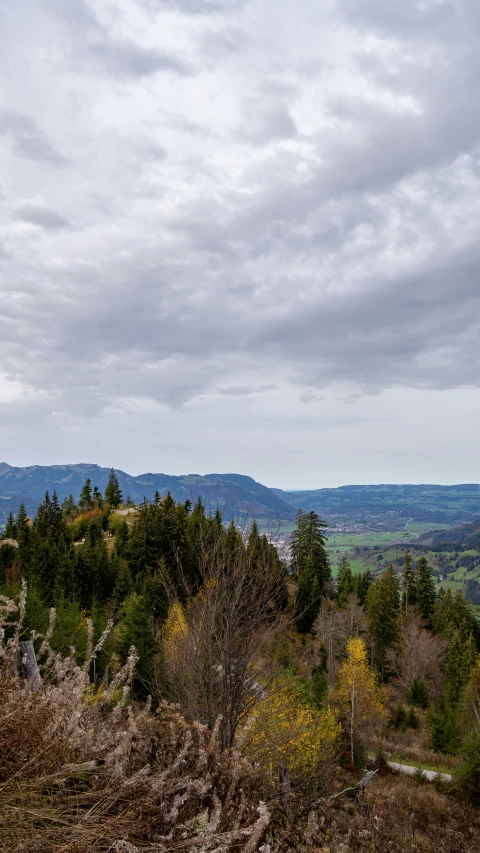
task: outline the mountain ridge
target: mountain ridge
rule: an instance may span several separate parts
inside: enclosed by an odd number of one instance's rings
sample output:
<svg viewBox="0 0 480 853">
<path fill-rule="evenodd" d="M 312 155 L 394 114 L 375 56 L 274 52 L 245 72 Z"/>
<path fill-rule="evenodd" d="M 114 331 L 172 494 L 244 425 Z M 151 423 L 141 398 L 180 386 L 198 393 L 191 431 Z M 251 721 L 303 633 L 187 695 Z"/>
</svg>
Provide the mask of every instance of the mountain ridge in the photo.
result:
<svg viewBox="0 0 480 853">
<path fill-rule="evenodd" d="M 236 474 L 189 474 L 180 476 L 149 472 L 134 476 L 116 468 L 116 474 L 125 499 L 129 495 L 135 503 L 152 498 L 157 490 L 163 497 L 169 490 L 176 501 L 196 500 L 200 496 L 208 512 L 213 512 L 218 506 L 225 519 L 253 517 L 272 521 L 291 521 L 294 516 L 294 510 L 270 489 L 247 476 Z M 4 525 L 9 512 L 16 513 L 22 499 L 29 515 L 33 515 L 47 490 L 52 493 L 54 488 L 61 503 L 71 492 L 77 501 L 87 476 L 103 493 L 111 470 L 92 463 L 78 463 L 62 465 L 16 467 L 0 462 L 0 526 Z"/>
<path fill-rule="evenodd" d="M 272 490 L 295 510 L 301 507 L 305 511 L 313 510 L 322 517 L 347 515 L 351 517 L 365 517 L 369 515 L 394 513 L 406 519 L 413 518 L 418 521 L 450 524 L 471 521 L 480 516 L 480 485 L 475 483 L 442 486 L 435 484 L 398 484 L 352 485 L 312 490 L 284 491 L 276 488 Z"/>
</svg>

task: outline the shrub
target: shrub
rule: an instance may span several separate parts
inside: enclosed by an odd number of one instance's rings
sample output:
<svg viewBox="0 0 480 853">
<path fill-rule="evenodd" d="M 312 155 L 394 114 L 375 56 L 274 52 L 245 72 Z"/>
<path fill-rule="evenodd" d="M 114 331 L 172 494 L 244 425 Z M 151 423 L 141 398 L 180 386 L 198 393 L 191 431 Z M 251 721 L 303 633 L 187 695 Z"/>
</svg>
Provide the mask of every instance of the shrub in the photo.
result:
<svg viewBox="0 0 480 853">
<path fill-rule="evenodd" d="M 444 702 L 430 710 L 427 720 L 429 731 L 429 738 L 431 747 L 436 751 L 442 752 L 448 754 L 455 754 L 457 750 L 459 740 L 458 717 L 457 712 Z"/>
<path fill-rule="evenodd" d="M 244 742 L 244 753 L 273 777 L 277 776 L 281 762 L 287 767 L 293 779 L 305 781 L 314 777 L 322 766 L 334 757 L 339 740 L 340 727 L 330 709 L 321 711 L 306 703 L 302 685 L 288 676 L 274 681 L 265 700 L 254 708 L 241 738 Z"/>
</svg>

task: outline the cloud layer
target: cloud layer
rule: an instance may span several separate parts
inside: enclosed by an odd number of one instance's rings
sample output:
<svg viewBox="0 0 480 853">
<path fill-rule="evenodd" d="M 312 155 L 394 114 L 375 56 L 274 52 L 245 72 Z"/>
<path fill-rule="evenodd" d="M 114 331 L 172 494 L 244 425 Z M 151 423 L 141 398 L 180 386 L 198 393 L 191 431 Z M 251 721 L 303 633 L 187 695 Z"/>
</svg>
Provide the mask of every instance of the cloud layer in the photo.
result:
<svg viewBox="0 0 480 853">
<path fill-rule="evenodd" d="M 0 401 L 4 424 L 25 422 L 28 412 L 56 419 L 55 431 L 120 411 L 152 412 L 157 407 L 194 406 L 206 398 L 213 407 L 276 393 L 307 403 L 329 395 L 346 400 L 408 388 L 428 393 L 478 387 L 480 380 L 480 306 L 478 220 L 480 209 L 479 6 L 472 0 L 408 0 L 396 5 L 377 0 L 299 0 L 295 5 L 281 0 L 120 0 L 113 6 L 104 0 L 23 0 L 2 5 L 0 121 L 0 376 Z"/>
</svg>

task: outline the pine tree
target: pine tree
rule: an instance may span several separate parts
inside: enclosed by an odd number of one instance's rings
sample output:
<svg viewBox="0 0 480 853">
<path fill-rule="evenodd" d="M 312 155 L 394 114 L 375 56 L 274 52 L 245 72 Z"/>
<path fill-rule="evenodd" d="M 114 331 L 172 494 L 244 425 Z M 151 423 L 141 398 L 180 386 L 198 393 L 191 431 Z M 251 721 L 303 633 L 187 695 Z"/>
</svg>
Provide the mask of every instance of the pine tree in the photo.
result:
<svg viewBox="0 0 480 853">
<path fill-rule="evenodd" d="M 350 565 L 344 556 L 339 565 L 337 592 L 336 599 L 338 608 L 342 608 L 354 590 L 354 581 L 350 566 Z"/>
<path fill-rule="evenodd" d="M 326 538 L 324 531 L 327 526 L 314 512 L 304 513 L 300 509 L 296 515 L 297 526 L 291 537 L 291 543 L 292 565 L 298 584 L 297 594 L 295 604 L 297 630 L 302 634 L 310 631 L 319 610 L 326 582 L 331 576 L 330 564 L 327 552 L 325 548 Z"/>
<path fill-rule="evenodd" d="M 112 468 L 110 471 L 108 482 L 105 491 L 105 501 L 115 510 L 122 502 L 122 493 L 120 489 L 118 480 L 114 469 Z"/>
<path fill-rule="evenodd" d="M 80 508 L 84 511 L 92 508 L 93 501 L 92 494 L 91 483 L 91 479 L 87 478 L 80 494 L 79 503 Z"/>
<path fill-rule="evenodd" d="M 430 625 L 434 609 L 436 593 L 429 563 L 425 557 L 421 557 L 416 563 L 415 578 L 417 605 L 421 615 L 428 625 Z"/>
<path fill-rule="evenodd" d="M 416 583 L 416 578 L 412 563 L 412 559 L 409 550 L 406 550 L 404 556 L 404 569 L 402 577 L 402 586 L 403 590 L 402 601 L 402 605 L 405 610 L 408 606 L 415 605 L 417 600 Z"/>
</svg>

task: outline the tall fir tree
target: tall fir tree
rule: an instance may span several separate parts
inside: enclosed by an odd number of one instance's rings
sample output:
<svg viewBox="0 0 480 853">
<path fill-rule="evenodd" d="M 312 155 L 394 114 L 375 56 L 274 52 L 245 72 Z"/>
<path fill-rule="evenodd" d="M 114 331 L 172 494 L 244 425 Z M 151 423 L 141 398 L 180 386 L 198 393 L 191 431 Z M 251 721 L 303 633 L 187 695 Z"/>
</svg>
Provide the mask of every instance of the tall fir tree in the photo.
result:
<svg viewBox="0 0 480 853">
<path fill-rule="evenodd" d="M 297 630 L 301 633 L 310 632 L 320 608 L 321 600 L 325 590 L 325 585 L 331 576 L 330 562 L 325 546 L 327 539 L 324 532 L 328 525 L 320 520 L 317 514 L 312 511 L 308 513 L 298 510 L 296 518 L 297 525 L 291 536 L 291 546 L 292 566 L 298 585 L 295 604 L 296 622 Z"/>
<path fill-rule="evenodd" d="M 318 575 L 322 587 L 331 574 L 329 558 L 325 547 L 327 538 L 324 532 L 328 526 L 326 522 L 320 520 L 318 515 L 314 512 L 305 513 L 300 509 L 296 515 L 296 526 L 291 535 L 291 549 L 292 567 L 294 576 L 298 578 L 303 567 L 309 560 L 318 567 Z"/>
<path fill-rule="evenodd" d="M 369 632 L 373 642 L 377 665 L 384 677 L 388 672 L 387 663 L 387 651 L 396 644 L 399 634 L 400 594 L 400 583 L 392 564 L 387 569 L 370 588 L 367 595 L 366 604 Z"/>
<path fill-rule="evenodd" d="M 355 586 L 350 564 L 344 556 L 339 564 L 338 577 L 338 581 L 336 598 L 337 606 L 341 609 L 354 591 Z"/>
<path fill-rule="evenodd" d="M 79 501 L 79 506 L 83 511 L 91 509 L 93 504 L 93 500 L 91 484 L 91 479 L 87 478 L 80 494 Z"/>
<path fill-rule="evenodd" d="M 409 550 L 407 549 L 404 555 L 404 568 L 402 578 L 402 605 L 405 610 L 409 606 L 415 605 L 417 601 L 416 580 L 415 572 L 413 566 L 413 562 Z"/>
<path fill-rule="evenodd" d="M 17 531 L 16 524 L 14 516 L 11 511 L 8 516 L 3 535 L 1 538 L 4 539 L 12 539 L 16 540 L 17 536 Z"/>
<path fill-rule="evenodd" d="M 416 562 L 415 575 L 416 595 L 417 599 L 417 606 L 422 617 L 426 622 L 428 626 L 430 626 L 435 604 L 436 593 L 431 571 L 428 561 L 425 557 L 422 557 Z"/>
<path fill-rule="evenodd" d="M 113 467 L 110 471 L 108 482 L 105 491 L 105 501 L 115 510 L 122 502 L 122 492 L 121 492 L 117 476 Z"/>
</svg>

